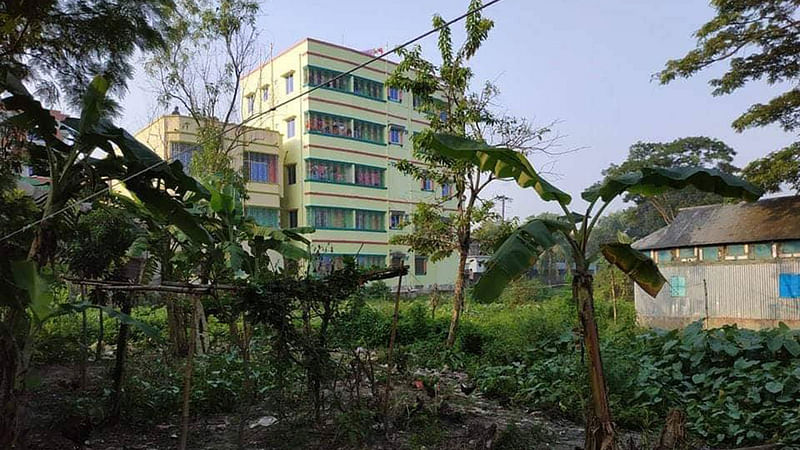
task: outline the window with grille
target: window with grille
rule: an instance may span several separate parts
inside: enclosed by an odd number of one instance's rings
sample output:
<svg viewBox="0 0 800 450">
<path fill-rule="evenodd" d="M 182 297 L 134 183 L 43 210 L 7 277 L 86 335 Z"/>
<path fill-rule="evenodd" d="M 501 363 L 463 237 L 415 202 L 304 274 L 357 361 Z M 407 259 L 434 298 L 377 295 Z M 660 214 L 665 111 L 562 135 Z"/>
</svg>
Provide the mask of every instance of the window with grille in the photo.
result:
<svg viewBox="0 0 800 450">
<path fill-rule="evenodd" d="M 383 85 L 382 83 L 358 77 L 353 77 L 353 92 L 358 95 L 378 100 L 383 100 Z"/>
<path fill-rule="evenodd" d="M 453 194 L 453 189 L 451 184 L 447 183 L 446 183 L 441 186 L 442 192 L 442 198 L 448 198 L 452 196 Z"/>
<path fill-rule="evenodd" d="M 348 172 L 351 164 L 330 161 L 318 160 L 307 160 L 307 176 L 309 180 L 330 182 L 333 183 L 348 183 L 349 179 Z"/>
<path fill-rule="evenodd" d="M 402 90 L 398 88 L 394 87 L 389 87 L 388 90 L 387 96 L 388 100 L 399 103 L 402 102 Z"/>
<path fill-rule="evenodd" d="M 296 164 L 286 165 L 287 173 L 287 184 L 290 185 L 296 184 L 297 180 L 296 168 Z"/>
<path fill-rule="evenodd" d="M 308 216 L 308 225 L 318 228 L 323 228 L 343 229 L 352 228 L 352 210 L 350 210 L 339 208 L 317 207 L 310 207 Z"/>
<path fill-rule="evenodd" d="M 278 209 L 253 206 L 247 206 L 247 215 L 255 220 L 257 224 L 261 225 L 261 226 L 277 228 L 279 225 L 279 213 Z"/>
<path fill-rule="evenodd" d="M 383 174 L 385 169 L 366 166 L 355 165 L 355 184 L 374 187 L 384 187 Z"/>
<path fill-rule="evenodd" d="M 394 126 L 389 127 L 389 143 L 397 145 L 403 145 L 403 140 L 404 130 L 402 127 Z"/>
<path fill-rule="evenodd" d="M 277 164 L 277 155 L 273 155 L 253 152 L 245 152 L 244 157 L 244 170 L 249 182 L 266 183 L 278 183 L 277 173 L 278 169 Z"/>
<path fill-rule="evenodd" d="M 433 184 L 434 186 L 433 180 L 431 179 L 423 179 L 421 183 L 422 183 L 421 189 L 424 191 L 431 191 L 431 193 L 434 189 Z"/>
<path fill-rule="evenodd" d="M 285 80 L 285 88 L 286 94 L 293 92 L 294 88 L 294 73 L 290 73 L 284 76 Z"/>
<path fill-rule="evenodd" d="M 288 213 L 288 224 L 289 228 L 293 228 L 298 227 L 298 210 L 294 209 L 296 210 L 290 210 Z"/>
<path fill-rule="evenodd" d="M 427 275 L 427 257 L 423 256 L 415 256 L 414 266 L 415 270 L 414 269 L 415 275 Z"/>
<path fill-rule="evenodd" d="M 710 246 L 701 248 L 702 259 L 705 261 L 716 261 L 720 260 L 721 252 L 720 247 L 716 246 Z"/>
<path fill-rule="evenodd" d="M 254 111 L 255 97 L 255 95 L 251 94 L 246 97 L 247 109 L 247 114 L 252 115 Z"/>
<path fill-rule="evenodd" d="M 800 256 L 800 240 L 796 240 L 790 241 L 783 242 L 779 244 L 779 254 L 782 256 Z"/>
<path fill-rule="evenodd" d="M 286 121 L 286 132 L 287 138 L 292 138 L 295 136 L 296 130 L 296 122 L 295 118 L 291 118 Z"/>
<path fill-rule="evenodd" d="M 390 211 L 390 229 L 401 229 L 405 222 L 405 212 L 401 211 Z"/>
<path fill-rule="evenodd" d="M 386 257 L 382 255 L 356 255 L 356 263 L 362 268 L 376 268 L 385 267 L 386 263 Z"/>
<path fill-rule="evenodd" d="M 754 244 L 750 245 L 750 251 L 752 258 L 757 259 L 772 259 L 772 244 L 761 244 Z"/>
<path fill-rule="evenodd" d="M 266 102 L 267 101 L 269 100 L 269 87 L 270 86 L 266 85 L 261 88 L 262 97 L 262 101 Z"/>
<path fill-rule="evenodd" d="M 671 276 L 670 279 L 670 295 L 673 297 L 686 297 L 686 278 L 682 276 Z"/>
<path fill-rule="evenodd" d="M 199 151 L 200 147 L 196 144 L 192 143 L 178 142 L 170 142 L 170 158 L 173 160 L 177 160 L 181 162 L 183 167 L 184 172 L 188 173 L 193 153 Z"/>
<path fill-rule="evenodd" d="M 384 231 L 383 221 L 385 216 L 385 212 L 375 211 L 355 210 L 355 228 L 359 230 Z"/>
<path fill-rule="evenodd" d="M 747 259 L 747 250 L 746 245 L 741 244 L 739 245 L 730 245 L 726 246 L 725 251 L 725 259 Z"/>
<path fill-rule="evenodd" d="M 349 91 L 349 75 L 333 80 L 342 73 L 341 72 L 315 67 L 307 67 L 305 72 L 306 82 L 309 86 L 323 86 L 327 88 L 344 91 Z"/>
</svg>

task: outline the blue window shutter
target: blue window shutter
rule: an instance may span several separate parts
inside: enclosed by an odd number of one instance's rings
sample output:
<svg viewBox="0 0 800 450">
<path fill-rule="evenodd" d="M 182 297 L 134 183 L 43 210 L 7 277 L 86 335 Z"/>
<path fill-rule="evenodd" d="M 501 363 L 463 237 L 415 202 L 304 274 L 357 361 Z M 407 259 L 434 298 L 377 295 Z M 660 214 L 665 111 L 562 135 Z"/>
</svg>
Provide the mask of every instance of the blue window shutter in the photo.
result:
<svg viewBox="0 0 800 450">
<path fill-rule="evenodd" d="M 779 296 L 782 298 L 800 298 L 800 274 L 792 273 L 783 273 L 779 275 Z"/>
<path fill-rule="evenodd" d="M 685 277 L 681 276 L 671 276 L 670 279 L 670 295 L 673 297 L 686 297 L 686 281 Z"/>
</svg>

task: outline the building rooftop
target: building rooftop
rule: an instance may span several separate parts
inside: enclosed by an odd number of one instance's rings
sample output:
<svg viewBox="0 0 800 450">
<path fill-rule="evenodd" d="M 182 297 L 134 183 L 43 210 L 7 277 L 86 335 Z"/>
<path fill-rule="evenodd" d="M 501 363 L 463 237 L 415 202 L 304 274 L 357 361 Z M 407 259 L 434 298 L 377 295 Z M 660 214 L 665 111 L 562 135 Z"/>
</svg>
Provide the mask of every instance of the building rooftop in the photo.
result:
<svg viewBox="0 0 800 450">
<path fill-rule="evenodd" d="M 786 196 L 766 199 L 751 203 L 721 204 L 694 207 L 682 209 L 672 223 L 635 242 L 632 247 L 642 250 L 651 250 L 681 247 L 790 240 L 800 239 L 800 196 Z"/>
</svg>

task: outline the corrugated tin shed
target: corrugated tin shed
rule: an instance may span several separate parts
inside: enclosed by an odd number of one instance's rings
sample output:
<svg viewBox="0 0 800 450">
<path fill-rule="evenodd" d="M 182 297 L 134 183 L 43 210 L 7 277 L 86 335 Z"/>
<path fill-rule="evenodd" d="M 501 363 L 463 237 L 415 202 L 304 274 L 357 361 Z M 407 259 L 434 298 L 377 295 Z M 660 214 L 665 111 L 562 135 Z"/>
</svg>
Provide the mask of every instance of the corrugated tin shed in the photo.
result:
<svg viewBox="0 0 800 450">
<path fill-rule="evenodd" d="M 656 231 L 634 243 L 632 247 L 642 250 L 650 250 L 707 245 L 793 240 L 800 239 L 800 196 L 786 196 L 759 200 L 751 203 L 722 204 L 694 207 L 682 209 L 670 225 Z"/>
</svg>

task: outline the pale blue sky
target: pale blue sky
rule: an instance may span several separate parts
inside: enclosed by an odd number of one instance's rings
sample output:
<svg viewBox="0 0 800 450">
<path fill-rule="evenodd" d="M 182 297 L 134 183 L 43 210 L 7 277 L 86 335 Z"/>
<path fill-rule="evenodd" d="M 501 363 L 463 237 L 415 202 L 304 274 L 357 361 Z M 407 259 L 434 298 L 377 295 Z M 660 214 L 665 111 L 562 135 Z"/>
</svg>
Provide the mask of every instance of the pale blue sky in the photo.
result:
<svg viewBox="0 0 800 450">
<path fill-rule="evenodd" d="M 685 136 L 705 135 L 721 139 L 738 151 L 737 164 L 742 166 L 752 159 L 792 142 L 795 138 L 774 126 L 737 133 L 730 128 L 730 123 L 752 103 L 769 99 L 780 89 L 758 83 L 726 97 L 712 97 L 707 82 L 722 66 L 687 80 L 679 80 L 665 87 L 651 81 L 651 75 L 661 69 L 666 59 L 679 57 L 694 46 L 693 32 L 713 15 L 706 1 L 679 0 L 534 1 L 528 0 L 504 0 L 484 11 L 497 24 L 472 63 L 478 85 L 493 79 L 502 91 L 501 101 L 511 114 L 527 117 L 542 125 L 557 119 L 562 149 L 581 148 L 578 152 L 558 157 L 551 165 L 545 158 L 534 156 L 533 164 L 546 165 L 555 173 L 554 184 L 576 194 L 601 177 L 600 171 L 611 163 L 623 160 L 630 145 L 637 141 L 666 141 Z M 439 13 L 448 19 L 466 10 L 468 0 L 346 1 L 288 1 L 264 0 L 259 24 L 265 55 L 269 44 L 273 42 L 277 52 L 306 36 L 361 49 L 395 45 L 429 29 L 432 14 Z M 139 129 L 153 114 L 154 103 L 146 90 L 140 73 L 123 103 L 125 111 L 120 124 L 131 130 Z M 491 189 L 514 198 L 506 213 L 523 217 L 552 208 L 512 183 L 503 183 Z M 435 59 L 437 43 L 432 35 L 421 43 L 426 54 Z"/>
</svg>

